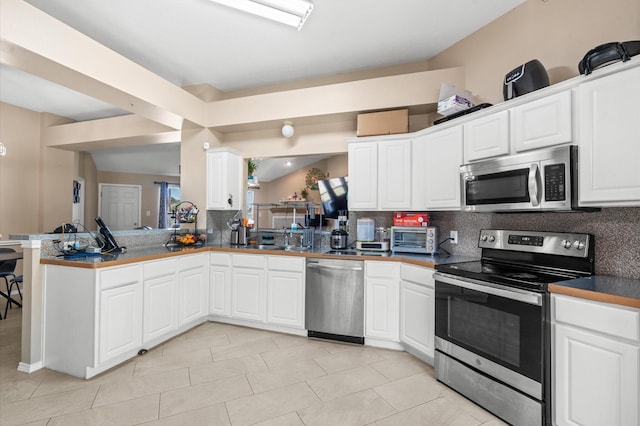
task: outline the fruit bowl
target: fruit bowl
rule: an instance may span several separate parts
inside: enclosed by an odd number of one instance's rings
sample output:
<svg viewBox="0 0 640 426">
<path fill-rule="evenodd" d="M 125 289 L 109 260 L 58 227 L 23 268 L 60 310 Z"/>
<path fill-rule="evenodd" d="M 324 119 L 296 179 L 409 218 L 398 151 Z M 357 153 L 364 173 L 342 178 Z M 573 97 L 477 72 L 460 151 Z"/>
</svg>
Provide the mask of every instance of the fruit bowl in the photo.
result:
<svg viewBox="0 0 640 426">
<path fill-rule="evenodd" d="M 187 246 L 195 245 L 201 243 L 201 242 L 198 236 L 188 233 L 187 234 L 181 235 L 177 235 L 175 238 L 176 242 L 182 245 Z"/>
</svg>

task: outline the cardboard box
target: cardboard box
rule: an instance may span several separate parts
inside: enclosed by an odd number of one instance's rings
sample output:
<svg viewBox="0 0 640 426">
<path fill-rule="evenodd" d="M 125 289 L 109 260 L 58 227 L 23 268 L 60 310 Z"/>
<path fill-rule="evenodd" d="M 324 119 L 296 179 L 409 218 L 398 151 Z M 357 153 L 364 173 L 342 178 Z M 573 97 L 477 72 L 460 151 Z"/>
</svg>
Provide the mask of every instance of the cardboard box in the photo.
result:
<svg viewBox="0 0 640 426">
<path fill-rule="evenodd" d="M 396 110 L 362 114 L 358 114 L 357 119 L 357 137 L 367 136 L 386 135 L 391 134 L 408 133 L 409 129 L 408 120 L 408 109 Z"/>
<path fill-rule="evenodd" d="M 473 99 L 473 95 L 469 92 L 447 84 L 441 84 L 441 88 L 439 97 L 437 113 L 446 116 L 465 110 L 474 106 Z"/>
<path fill-rule="evenodd" d="M 394 212 L 394 226 L 421 227 L 425 227 L 429 226 L 429 214 L 426 212 Z"/>
</svg>

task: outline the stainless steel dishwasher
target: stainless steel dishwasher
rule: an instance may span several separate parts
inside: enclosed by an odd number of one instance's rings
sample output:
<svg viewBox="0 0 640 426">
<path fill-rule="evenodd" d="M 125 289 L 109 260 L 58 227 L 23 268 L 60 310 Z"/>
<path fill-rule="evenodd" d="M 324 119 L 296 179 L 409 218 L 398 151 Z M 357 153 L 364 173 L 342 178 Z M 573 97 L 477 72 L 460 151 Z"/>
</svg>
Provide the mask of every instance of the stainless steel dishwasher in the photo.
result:
<svg viewBox="0 0 640 426">
<path fill-rule="evenodd" d="M 364 270 L 363 261 L 359 260 L 326 259 L 321 258 L 308 258 L 306 265 L 306 283 L 305 324 L 309 337 L 337 340 L 352 343 L 364 344 Z"/>
</svg>

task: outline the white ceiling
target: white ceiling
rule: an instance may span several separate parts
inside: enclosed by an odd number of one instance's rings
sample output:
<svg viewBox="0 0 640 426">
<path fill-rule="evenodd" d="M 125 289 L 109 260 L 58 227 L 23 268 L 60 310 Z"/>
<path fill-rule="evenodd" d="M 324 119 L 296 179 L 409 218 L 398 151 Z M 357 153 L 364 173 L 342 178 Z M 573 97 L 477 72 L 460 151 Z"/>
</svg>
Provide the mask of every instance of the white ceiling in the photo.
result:
<svg viewBox="0 0 640 426">
<path fill-rule="evenodd" d="M 301 30 L 280 24 L 205 0 L 82 0 L 26 0 L 32 5 L 179 86 L 207 83 L 225 92 L 426 60 L 449 47 L 526 0 L 315 0 L 313 12 Z M 0 66 L 0 101 L 37 111 L 59 114 L 79 121 L 121 115 L 128 112 L 6 66 Z"/>
</svg>

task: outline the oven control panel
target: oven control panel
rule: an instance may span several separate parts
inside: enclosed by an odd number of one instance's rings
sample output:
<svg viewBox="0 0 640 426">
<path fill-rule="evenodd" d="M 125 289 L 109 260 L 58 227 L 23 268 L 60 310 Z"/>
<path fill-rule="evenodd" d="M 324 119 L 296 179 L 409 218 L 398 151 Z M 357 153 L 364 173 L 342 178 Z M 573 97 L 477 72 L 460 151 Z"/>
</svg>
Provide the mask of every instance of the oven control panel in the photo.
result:
<svg viewBox="0 0 640 426">
<path fill-rule="evenodd" d="M 483 248 L 528 252 L 568 256 L 575 257 L 587 257 L 589 252 L 593 237 L 589 234 L 558 233 L 550 232 L 522 231 L 510 230 L 485 230 L 480 231 L 478 247 Z"/>
</svg>

